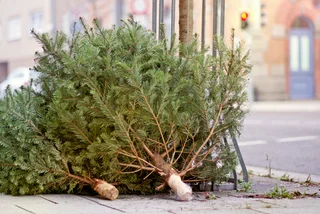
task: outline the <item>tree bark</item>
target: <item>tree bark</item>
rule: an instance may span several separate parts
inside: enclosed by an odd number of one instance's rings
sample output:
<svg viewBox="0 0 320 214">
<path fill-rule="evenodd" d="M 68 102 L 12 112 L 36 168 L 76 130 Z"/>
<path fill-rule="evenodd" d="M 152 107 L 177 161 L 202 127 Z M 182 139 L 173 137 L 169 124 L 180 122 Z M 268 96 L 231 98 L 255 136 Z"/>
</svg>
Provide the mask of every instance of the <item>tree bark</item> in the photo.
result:
<svg viewBox="0 0 320 214">
<path fill-rule="evenodd" d="M 179 39 L 181 43 L 183 43 L 187 44 L 192 40 L 193 34 L 193 0 L 180 0 L 179 3 Z"/>
<path fill-rule="evenodd" d="M 191 187 L 184 183 L 181 178 L 179 174 L 172 168 L 170 164 L 165 162 L 161 155 L 157 154 L 153 154 L 153 161 L 156 167 L 161 170 L 159 174 L 166 178 L 165 179 L 165 180 L 168 185 L 174 192 L 176 196 L 176 199 L 180 201 L 191 201 L 192 199 L 192 191 Z"/>
<path fill-rule="evenodd" d="M 95 183 L 93 185 L 94 190 L 99 193 L 99 194 L 105 198 L 110 200 L 114 200 L 118 197 L 119 193 L 118 189 L 112 185 L 102 180 L 98 179 L 94 179 Z"/>
</svg>

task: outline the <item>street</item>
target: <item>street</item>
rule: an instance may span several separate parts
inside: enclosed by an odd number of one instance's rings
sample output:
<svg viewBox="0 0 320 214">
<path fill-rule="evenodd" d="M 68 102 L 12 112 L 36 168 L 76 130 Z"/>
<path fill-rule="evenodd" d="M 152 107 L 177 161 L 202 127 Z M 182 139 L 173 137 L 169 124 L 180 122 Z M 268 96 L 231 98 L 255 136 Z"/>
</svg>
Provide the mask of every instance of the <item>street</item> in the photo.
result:
<svg viewBox="0 0 320 214">
<path fill-rule="evenodd" d="M 242 135 L 238 140 L 242 155 L 246 165 L 280 170 L 290 172 L 295 172 L 307 174 L 320 175 L 320 112 L 251 112 L 245 119 Z"/>
</svg>

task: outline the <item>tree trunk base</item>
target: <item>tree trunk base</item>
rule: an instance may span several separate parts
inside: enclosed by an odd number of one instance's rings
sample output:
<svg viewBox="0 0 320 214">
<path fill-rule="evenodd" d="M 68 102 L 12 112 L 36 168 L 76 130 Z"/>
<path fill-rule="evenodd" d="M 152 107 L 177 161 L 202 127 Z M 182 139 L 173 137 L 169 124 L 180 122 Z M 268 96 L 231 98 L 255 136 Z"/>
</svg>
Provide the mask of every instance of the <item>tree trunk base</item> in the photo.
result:
<svg viewBox="0 0 320 214">
<path fill-rule="evenodd" d="M 192 196 L 192 191 L 191 187 L 184 183 L 181 179 L 181 178 L 175 170 L 171 169 L 170 175 L 167 179 L 167 183 L 172 189 L 176 195 L 176 200 L 183 201 L 191 201 L 193 197 Z"/>
<path fill-rule="evenodd" d="M 110 184 L 105 181 L 98 179 L 93 179 L 95 180 L 94 189 L 97 192 L 103 197 L 110 200 L 114 200 L 118 197 L 119 193 L 118 189 L 114 186 Z"/>
</svg>

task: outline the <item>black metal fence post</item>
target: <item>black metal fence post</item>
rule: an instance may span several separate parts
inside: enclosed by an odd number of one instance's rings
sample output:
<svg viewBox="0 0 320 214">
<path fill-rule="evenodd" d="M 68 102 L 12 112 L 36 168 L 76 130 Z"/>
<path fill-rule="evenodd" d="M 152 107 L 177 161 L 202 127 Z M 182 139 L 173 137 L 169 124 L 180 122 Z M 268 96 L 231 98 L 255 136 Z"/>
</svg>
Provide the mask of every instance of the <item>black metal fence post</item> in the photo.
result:
<svg viewBox="0 0 320 214">
<path fill-rule="evenodd" d="M 157 0 L 152 0 L 152 30 L 156 35 L 157 33 Z"/>
<path fill-rule="evenodd" d="M 201 33 L 201 49 L 204 49 L 205 45 L 205 32 L 206 16 L 206 0 L 202 0 L 202 18 Z"/>
<path fill-rule="evenodd" d="M 176 1 L 174 0 L 172 0 L 171 11 L 171 40 L 174 36 L 175 32 L 175 15 Z"/>
<path fill-rule="evenodd" d="M 159 0 L 159 23 L 158 28 L 159 40 L 162 40 L 163 38 L 163 34 L 162 29 L 161 29 L 164 22 L 164 0 Z"/>
</svg>

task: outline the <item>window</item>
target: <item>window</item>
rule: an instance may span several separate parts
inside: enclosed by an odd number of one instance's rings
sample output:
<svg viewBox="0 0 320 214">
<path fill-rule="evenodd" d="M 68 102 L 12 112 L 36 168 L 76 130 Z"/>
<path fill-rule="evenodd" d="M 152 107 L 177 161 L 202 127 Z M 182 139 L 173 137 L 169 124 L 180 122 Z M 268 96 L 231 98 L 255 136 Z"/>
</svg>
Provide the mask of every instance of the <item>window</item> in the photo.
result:
<svg viewBox="0 0 320 214">
<path fill-rule="evenodd" d="M 43 12 L 41 11 L 35 11 L 30 14 L 30 25 L 28 30 L 34 29 L 37 32 L 43 32 L 44 28 L 43 17 Z"/>
<path fill-rule="evenodd" d="M 10 41 L 19 40 L 21 37 L 21 20 L 19 16 L 11 18 L 8 22 L 8 40 Z"/>
</svg>

